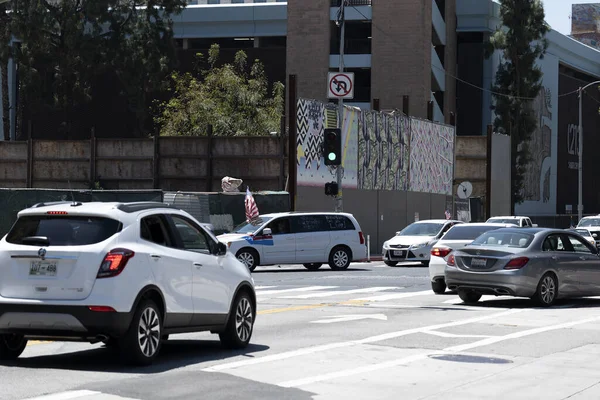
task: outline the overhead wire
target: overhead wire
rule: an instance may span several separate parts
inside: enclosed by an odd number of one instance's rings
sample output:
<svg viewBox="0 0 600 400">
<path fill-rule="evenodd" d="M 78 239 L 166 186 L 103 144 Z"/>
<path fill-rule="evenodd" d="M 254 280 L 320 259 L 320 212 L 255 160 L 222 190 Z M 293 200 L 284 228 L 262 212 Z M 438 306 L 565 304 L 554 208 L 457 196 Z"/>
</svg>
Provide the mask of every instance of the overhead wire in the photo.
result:
<svg viewBox="0 0 600 400">
<path fill-rule="evenodd" d="M 442 71 L 447 76 L 457 81 L 477 89 L 481 91 L 489 93 L 496 96 L 502 96 L 514 99 L 525 100 L 535 100 L 536 98 L 517 96 L 512 95 L 498 92 L 488 89 L 481 87 L 477 85 L 464 80 L 450 73 L 445 69 L 432 64 L 432 67 Z M 371 26 L 395 42 L 397 40 L 373 23 L 372 19 L 369 18 L 362 13 L 355 5 L 351 7 L 362 16 L 366 20 L 371 22 Z M 578 90 L 576 90 L 567 93 L 559 94 L 558 97 L 563 97 L 578 93 Z"/>
</svg>

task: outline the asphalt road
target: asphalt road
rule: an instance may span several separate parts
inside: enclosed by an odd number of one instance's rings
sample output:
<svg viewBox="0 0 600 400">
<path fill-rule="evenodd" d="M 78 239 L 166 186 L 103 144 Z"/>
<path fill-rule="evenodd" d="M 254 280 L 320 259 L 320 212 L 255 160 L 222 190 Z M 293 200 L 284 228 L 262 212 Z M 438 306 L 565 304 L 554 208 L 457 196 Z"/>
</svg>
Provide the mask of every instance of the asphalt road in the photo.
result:
<svg viewBox="0 0 600 400">
<path fill-rule="evenodd" d="M 156 364 L 150 367 L 134 369 L 120 366 L 114 354 L 103 346 L 77 343 L 31 343 L 18 361 L 8 365 L 0 365 L 0 400 L 18 400 L 51 394 L 48 400 L 82 399 L 86 400 L 133 399 L 147 400 L 172 399 L 409 399 L 600 399 L 600 346 L 598 342 L 600 327 L 600 299 L 592 298 L 564 301 L 550 309 L 539 309 L 527 299 L 484 296 L 477 306 L 465 306 L 455 294 L 435 295 L 430 290 L 427 269 L 419 266 L 387 267 L 379 262 L 355 265 L 345 272 L 332 271 L 326 267 L 312 273 L 299 266 L 258 268 L 254 273 L 259 301 L 259 313 L 251 346 L 243 352 L 231 352 L 220 349 L 217 335 L 189 334 L 172 337 L 165 345 Z"/>
</svg>

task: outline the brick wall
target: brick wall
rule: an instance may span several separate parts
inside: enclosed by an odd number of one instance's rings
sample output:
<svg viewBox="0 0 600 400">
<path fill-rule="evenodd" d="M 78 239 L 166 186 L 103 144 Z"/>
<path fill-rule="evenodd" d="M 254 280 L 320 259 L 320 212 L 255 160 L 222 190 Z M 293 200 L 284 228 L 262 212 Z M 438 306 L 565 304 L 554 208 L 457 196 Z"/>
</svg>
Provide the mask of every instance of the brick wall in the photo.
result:
<svg viewBox="0 0 600 400">
<path fill-rule="evenodd" d="M 402 95 L 410 95 L 410 115 L 425 118 L 427 114 L 427 103 L 431 96 L 431 79 L 432 5 L 431 0 L 381 0 L 374 3 L 372 7 L 373 17 L 372 44 L 372 98 L 380 98 L 380 109 L 402 109 Z"/>
</svg>

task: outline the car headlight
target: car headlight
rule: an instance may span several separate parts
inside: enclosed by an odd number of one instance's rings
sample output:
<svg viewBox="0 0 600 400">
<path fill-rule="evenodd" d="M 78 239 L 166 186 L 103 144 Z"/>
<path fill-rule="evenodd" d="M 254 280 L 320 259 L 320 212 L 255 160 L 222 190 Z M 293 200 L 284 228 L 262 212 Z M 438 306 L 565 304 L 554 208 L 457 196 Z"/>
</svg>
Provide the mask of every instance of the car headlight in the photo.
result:
<svg viewBox="0 0 600 400">
<path fill-rule="evenodd" d="M 429 243 L 430 242 L 425 242 L 423 243 L 417 244 L 410 246 L 414 249 L 419 249 L 419 248 L 427 246 Z"/>
<path fill-rule="evenodd" d="M 383 248 L 388 248 L 389 246 L 388 245 L 388 241 L 385 241 L 383 244 Z"/>
</svg>

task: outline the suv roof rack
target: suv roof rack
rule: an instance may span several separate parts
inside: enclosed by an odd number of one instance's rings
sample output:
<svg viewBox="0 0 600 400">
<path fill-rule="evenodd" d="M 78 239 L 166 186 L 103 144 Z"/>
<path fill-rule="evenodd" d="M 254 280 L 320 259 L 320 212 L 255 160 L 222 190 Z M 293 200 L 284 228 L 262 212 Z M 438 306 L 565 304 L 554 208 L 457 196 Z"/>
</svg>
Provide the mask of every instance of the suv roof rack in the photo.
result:
<svg viewBox="0 0 600 400">
<path fill-rule="evenodd" d="M 35 204 L 29 208 L 36 208 L 52 206 L 57 205 L 65 204 L 69 204 L 72 206 L 81 206 L 83 202 L 69 201 L 58 201 L 54 202 L 43 202 Z"/>
<path fill-rule="evenodd" d="M 126 213 L 130 213 L 142 211 L 152 209 L 163 208 L 174 209 L 178 210 L 181 208 L 170 205 L 166 203 L 147 201 L 149 202 L 142 202 L 122 203 L 117 206 L 117 210 L 118 209 Z"/>
</svg>

